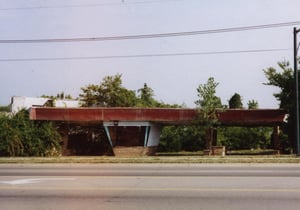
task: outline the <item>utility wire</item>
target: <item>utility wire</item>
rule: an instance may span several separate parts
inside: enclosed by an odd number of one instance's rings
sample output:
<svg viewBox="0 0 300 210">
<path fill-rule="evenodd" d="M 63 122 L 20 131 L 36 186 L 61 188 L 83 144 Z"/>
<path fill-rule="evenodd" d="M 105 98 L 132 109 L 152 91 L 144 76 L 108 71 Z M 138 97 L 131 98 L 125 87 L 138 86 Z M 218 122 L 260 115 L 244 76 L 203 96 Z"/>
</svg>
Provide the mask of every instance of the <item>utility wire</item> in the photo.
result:
<svg viewBox="0 0 300 210">
<path fill-rule="evenodd" d="M 82 57 L 84 56 L 78 57 L 63 57 L 41 58 L 16 58 L 0 59 L 0 62 L 10 62 L 31 61 L 50 61 L 71 60 L 87 60 L 108 59 L 113 59 L 132 58 L 136 58 L 157 57 L 161 57 L 182 56 L 187 56 L 208 55 L 229 54 L 255 53 L 273 52 L 284 51 L 288 51 L 292 49 L 286 48 L 279 48 L 277 49 L 264 49 L 248 50 L 226 51 L 214 51 L 202 52 L 180 53 L 175 53 L 153 54 L 147 54 L 127 55 L 123 55 L 101 56 L 92 56 Z"/>
<path fill-rule="evenodd" d="M 112 6 L 128 4 L 140 4 L 159 3 L 163 3 L 179 1 L 184 1 L 182 0 L 163 0 L 165 1 L 158 0 L 140 1 L 133 1 L 135 2 L 129 1 L 131 2 L 125 1 L 121 2 L 121 0 L 120 1 L 120 2 L 107 3 L 103 3 L 85 4 L 76 4 L 62 5 L 44 6 L 36 6 L 20 7 L 16 7 L 0 8 L 0 11 L 19 10 L 30 10 L 47 9 L 51 9 L 68 8 L 72 8 L 91 7 L 111 6 Z"/>
<path fill-rule="evenodd" d="M 47 43 L 70 42 L 80 42 L 103 41 L 110 41 L 125 40 L 146 39 L 161 38 L 172 37 L 189 36 L 209 34 L 225 33 L 232 32 L 236 32 L 254 30 L 274 28 L 290 26 L 300 25 L 300 21 L 295 21 L 291 22 L 286 22 L 270 24 L 258 25 L 238 27 L 207 30 L 190 31 L 184 32 L 159 33 L 155 34 L 130 35 L 120 36 L 116 36 L 94 37 L 72 38 L 66 38 L 44 39 L 16 39 L 4 40 L 0 40 L 0 44 L 7 44 L 30 43 Z"/>
</svg>

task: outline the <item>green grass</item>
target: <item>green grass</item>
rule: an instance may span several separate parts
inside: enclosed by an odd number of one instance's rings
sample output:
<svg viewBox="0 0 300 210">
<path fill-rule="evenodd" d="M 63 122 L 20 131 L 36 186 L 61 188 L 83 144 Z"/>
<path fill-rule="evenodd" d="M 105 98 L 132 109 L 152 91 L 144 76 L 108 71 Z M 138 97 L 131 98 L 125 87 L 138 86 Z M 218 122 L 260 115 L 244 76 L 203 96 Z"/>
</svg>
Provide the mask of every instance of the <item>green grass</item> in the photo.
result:
<svg viewBox="0 0 300 210">
<path fill-rule="evenodd" d="M 278 151 L 277 150 L 265 149 L 258 149 L 256 150 L 238 150 L 228 151 L 227 154 L 230 155 L 246 155 L 250 156 L 265 155 L 274 155 L 278 154 Z"/>
<path fill-rule="evenodd" d="M 156 155 L 159 156 L 203 156 L 203 151 L 197 151 L 193 152 L 187 151 L 181 151 L 179 152 L 157 152 Z"/>
<path fill-rule="evenodd" d="M 2 157 L 0 159 L 0 164 L 9 163 L 300 163 L 300 157 L 295 156 L 291 155 L 271 156 L 240 156 L 236 155 L 234 156 L 219 157 L 205 156 L 164 156 L 142 157 L 109 157 L 105 156 L 95 157 L 42 157 L 12 157 L 8 158 Z"/>
<path fill-rule="evenodd" d="M 202 151 L 192 152 L 183 151 L 179 152 L 159 153 L 155 156 L 149 156 L 125 157 L 103 156 L 74 156 L 52 157 L 0 157 L 0 164 L 9 163 L 76 163 L 300 163 L 300 157 L 295 155 L 275 155 L 274 150 L 240 150 L 236 151 L 230 151 L 229 155 L 224 157 L 218 156 L 204 156 Z"/>
</svg>

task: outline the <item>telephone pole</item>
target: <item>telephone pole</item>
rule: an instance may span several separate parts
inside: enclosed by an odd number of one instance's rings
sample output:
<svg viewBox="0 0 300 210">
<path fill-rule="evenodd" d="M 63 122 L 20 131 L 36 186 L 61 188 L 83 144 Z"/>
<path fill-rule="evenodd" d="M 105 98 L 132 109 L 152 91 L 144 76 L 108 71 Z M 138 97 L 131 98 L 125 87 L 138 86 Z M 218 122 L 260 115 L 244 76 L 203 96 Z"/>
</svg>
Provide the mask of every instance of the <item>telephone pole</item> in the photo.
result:
<svg viewBox="0 0 300 210">
<path fill-rule="evenodd" d="M 296 107 L 296 145 L 296 149 L 297 155 L 300 155 L 300 139 L 299 120 L 299 88 L 298 83 L 299 85 L 298 68 L 297 61 L 298 63 L 297 55 L 299 46 L 297 40 L 297 33 L 300 32 L 300 29 L 297 29 L 295 26 L 293 31 L 294 43 L 294 73 L 295 83 Z"/>
</svg>

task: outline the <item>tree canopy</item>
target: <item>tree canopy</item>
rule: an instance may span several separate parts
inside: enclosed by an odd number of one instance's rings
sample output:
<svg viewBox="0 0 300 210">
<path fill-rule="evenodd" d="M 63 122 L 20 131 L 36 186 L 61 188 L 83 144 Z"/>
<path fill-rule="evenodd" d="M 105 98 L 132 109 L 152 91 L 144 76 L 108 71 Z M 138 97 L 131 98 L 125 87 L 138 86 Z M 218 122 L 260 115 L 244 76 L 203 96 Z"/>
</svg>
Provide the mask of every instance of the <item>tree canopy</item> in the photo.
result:
<svg viewBox="0 0 300 210">
<path fill-rule="evenodd" d="M 259 105 L 257 101 L 253 99 L 251 100 L 249 100 L 247 104 L 248 105 L 248 109 L 258 109 L 259 107 Z"/>
<path fill-rule="evenodd" d="M 241 98 L 240 94 L 236 93 L 230 98 L 230 99 L 228 103 L 229 103 L 229 107 L 230 109 L 234 109 L 243 108 L 242 98 Z"/>
<path fill-rule="evenodd" d="M 195 102 L 198 108 L 199 112 L 199 116 L 205 125 L 210 126 L 214 125 L 217 121 L 216 111 L 217 109 L 221 109 L 223 107 L 220 98 L 216 96 L 216 89 L 219 84 L 220 83 L 215 82 L 213 77 L 211 77 L 207 80 L 207 84 L 200 84 L 197 89 L 199 99 Z"/>
<path fill-rule="evenodd" d="M 294 81 L 293 70 L 290 66 L 289 62 L 288 61 L 284 61 L 282 62 L 278 62 L 279 70 L 275 69 L 274 67 L 270 67 L 266 69 L 263 70 L 265 75 L 268 80 L 268 82 L 263 84 L 278 87 L 280 90 L 280 92 L 272 94 L 276 97 L 275 98 L 280 102 L 280 108 L 282 108 L 287 110 L 291 110 L 293 109 L 293 105 L 292 101 L 294 101 Z"/>
<path fill-rule="evenodd" d="M 84 92 L 79 96 L 83 102 L 83 106 L 88 107 L 94 106 L 103 107 L 132 107 L 137 105 L 137 99 L 134 91 L 126 89 L 122 85 L 122 78 L 121 80 L 122 74 L 118 74 L 114 76 L 107 76 L 103 78 L 102 82 L 98 85 L 92 84 L 80 89 Z"/>
<path fill-rule="evenodd" d="M 158 104 L 156 100 L 152 97 L 154 97 L 154 93 L 153 89 L 148 86 L 147 83 L 144 83 L 144 87 L 139 89 L 138 90 L 139 95 L 138 96 L 138 106 L 145 107 L 152 107 L 157 105 Z"/>
<path fill-rule="evenodd" d="M 216 89 L 219 83 L 215 82 L 213 77 L 211 77 L 207 80 L 207 84 L 200 84 L 197 89 L 199 99 L 194 103 L 198 106 L 198 120 L 197 118 L 198 123 L 204 125 L 204 128 L 206 131 L 205 139 L 206 143 L 206 149 L 211 150 L 211 148 L 213 143 L 214 135 L 214 127 L 218 124 L 217 109 L 222 109 L 223 107 L 220 98 L 216 96 Z"/>
<path fill-rule="evenodd" d="M 263 84 L 278 87 L 280 91 L 278 93 L 274 93 L 275 98 L 279 101 L 280 108 L 287 110 L 289 114 L 288 120 L 288 124 L 285 126 L 283 128 L 284 133 L 288 135 L 288 141 L 286 144 L 290 147 L 296 148 L 295 141 L 295 89 L 293 71 L 288 61 L 278 62 L 279 70 L 278 70 L 273 67 L 268 68 L 263 70 L 265 75 L 269 82 Z"/>
<path fill-rule="evenodd" d="M 73 99 L 73 98 L 70 94 L 66 94 L 63 92 L 59 92 L 61 93 L 57 93 L 56 96 L 50 95 L 52 96 L 44 95 L 40 96 L 43 98 L 58 99 L 62 99 L 60 100 L 67 99 Z"/>
</svg>

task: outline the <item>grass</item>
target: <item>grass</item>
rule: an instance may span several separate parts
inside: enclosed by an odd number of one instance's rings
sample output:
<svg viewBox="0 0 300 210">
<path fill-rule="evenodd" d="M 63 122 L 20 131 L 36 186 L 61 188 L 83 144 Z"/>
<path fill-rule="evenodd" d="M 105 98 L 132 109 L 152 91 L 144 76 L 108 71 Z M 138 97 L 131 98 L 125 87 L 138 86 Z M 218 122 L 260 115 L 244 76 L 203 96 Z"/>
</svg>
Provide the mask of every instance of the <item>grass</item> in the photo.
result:
<svg viewBox="0 0 300 210">
<path fill-rule="evenodd" d="M 103 156 L 73 156 L 51 157 L 0 157 L 0 164 L 11 163 L 78 163 L 138 163 L 204 163 L 300 163 L 300 157 L 293 155 L 274 155 L 277 153 L 273 150 L 241 150 L 237 151 L 230 151 L 228 156 L 223 157 L 219 156 L 204 156 L 202 151 L 194 152 L 187 152 L 187 151 L 167 153 L 159 153 L 155 156 L 147 156 L 125 157 Z"/>
<path fill-rule="evenodd" d="M 72 163 L 133 163 L 194 163 L 300 163 L 300 157 L 292 155 L 272 155 L 264 156 L 266 155 L 250 156 L 245 156 L 236 155 L 232 156 L 227 156 L 223 157 L 211 156 L 163 156 L 141 157 L 107 157 L 109 156 L 87 157 L 11 157 L 7 158 L 3 157 L 0 158 L 0 164 L 9 163 Z"/>
</svg>

